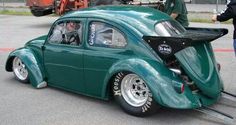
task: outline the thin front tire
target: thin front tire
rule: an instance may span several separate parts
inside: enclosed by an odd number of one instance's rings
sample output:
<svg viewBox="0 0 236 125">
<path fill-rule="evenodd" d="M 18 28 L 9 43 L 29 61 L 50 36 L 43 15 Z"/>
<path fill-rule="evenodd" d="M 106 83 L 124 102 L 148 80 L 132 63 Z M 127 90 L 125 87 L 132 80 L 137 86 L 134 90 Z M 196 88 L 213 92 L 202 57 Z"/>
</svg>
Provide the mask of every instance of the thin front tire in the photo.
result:
<svg viewBox="0 0 236 125">
<path fill-rule="evenodd" d="M 13 60 L 12 66 L 14 75 L 15 75 L 16 79 L 20 81 L 20 82 L 27 83 L 29 82 L 29 74 L 25 64 L 23 63 L 19 57 L 15 57 Z"/>
</svg>

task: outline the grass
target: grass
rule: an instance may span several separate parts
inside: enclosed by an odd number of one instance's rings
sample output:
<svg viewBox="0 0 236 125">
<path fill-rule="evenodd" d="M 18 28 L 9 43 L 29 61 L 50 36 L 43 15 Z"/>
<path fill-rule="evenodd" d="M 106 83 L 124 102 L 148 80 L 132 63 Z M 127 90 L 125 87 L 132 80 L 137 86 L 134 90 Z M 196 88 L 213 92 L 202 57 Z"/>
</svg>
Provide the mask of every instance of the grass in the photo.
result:
<svg viewBox="0 0 236 125">
<path fill-rule="evenodd" d="M 197 12 L 189 12 L 188 15 L 189 22 L 193 22 L 206 23 L 213 23 L 211 19 L 213 14 L 208 12 L 199 12 L 201 13 Z M 232 19 L 224 22 L 220 22 L 223 24 L 232 24 Z"/>
<path fill-rule="evenodd" d="M 189 22 L 193 22 L 204 23 L 215 23 L 210 20 L 212 19 L 207 19 L 193 18 L 189 18 Z M 226 24 L 232 24 L 232 20 L 227 20 L 229 21 L 221 22 L 219 23 Z"/>
<path fill-rule="evenodd" d="M 7 10 L 0 10 L 0 14 L 5 15 L 17 15 L 28 16 L 32 16 L 31 12 L 21 11 Z"/>
</svg>

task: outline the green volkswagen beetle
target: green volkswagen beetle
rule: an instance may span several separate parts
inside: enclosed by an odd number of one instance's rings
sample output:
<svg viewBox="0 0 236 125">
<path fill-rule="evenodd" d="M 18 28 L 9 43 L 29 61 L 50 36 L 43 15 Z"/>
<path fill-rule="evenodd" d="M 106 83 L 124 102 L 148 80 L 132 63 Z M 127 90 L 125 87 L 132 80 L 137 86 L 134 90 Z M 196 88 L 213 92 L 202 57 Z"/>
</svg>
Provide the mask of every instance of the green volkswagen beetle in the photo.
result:
<svg viewBox="0 0 236 125">
<path fill-rule="evenodd" d="M 32 40 L 26 43 L 24 47 L 17 49 L 10 53 L 6 63 L 6 71 L 13 72 L 16 78 L 20 81 L 25 83 L 30 82 L 34 88 L 42 88 L 48 86 L 60 88 L 69 91 L 105 100 L 114 98 L 125 112 L 137 116 L 145 116 L 155 113 L 160 106 L 179 109 L 193 109 L 211 105 L 217 102 L 223 89 L 223 85 L 215 59 L 210 42 L 226 34 L 228 30 L 224 29 L 190 28 L 184 28 L 177 22 L 167 15 L 157 10 L 150 8 L 134 6 L 99 6 L 101 7 L 88 8 L 73 12 L 65 15 L 56 20 L 48 34 Z"/>
</svg>

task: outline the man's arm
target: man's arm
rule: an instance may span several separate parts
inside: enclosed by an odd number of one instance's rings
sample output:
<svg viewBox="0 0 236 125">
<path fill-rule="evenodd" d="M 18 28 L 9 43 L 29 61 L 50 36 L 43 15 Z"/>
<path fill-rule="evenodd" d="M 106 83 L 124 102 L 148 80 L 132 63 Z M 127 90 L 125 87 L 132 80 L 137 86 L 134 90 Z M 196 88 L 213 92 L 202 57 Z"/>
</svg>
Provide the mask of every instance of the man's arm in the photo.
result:
<svg viewBox="0 0 236 125">
<path fill-rule="evenodd" d="M 183 10 L 183 5 L 182 7 L 183 2 L 182 4 L 180 0 L 175 0 L 174 3 L 173 11 L 170 16 L 174 19 L 176 19 L 177 18 L 179 14 L 181 14 Z"/>
<path fill-rule="evenodd" d="M 177 13 L 171 13 L 171 15 L 170 16 L 174 19 L 176 19 L 179 14 Z"/>
<path fill-rule="evenodd" d="M 212 20 L 213 21 L 220 21 L 220 22 L 229 20 L 229 19 L 233 18 L 233 9 L 230 7 L 228 7 L 224 12 L 219 15 L 213 15 Z"/>
</svg>

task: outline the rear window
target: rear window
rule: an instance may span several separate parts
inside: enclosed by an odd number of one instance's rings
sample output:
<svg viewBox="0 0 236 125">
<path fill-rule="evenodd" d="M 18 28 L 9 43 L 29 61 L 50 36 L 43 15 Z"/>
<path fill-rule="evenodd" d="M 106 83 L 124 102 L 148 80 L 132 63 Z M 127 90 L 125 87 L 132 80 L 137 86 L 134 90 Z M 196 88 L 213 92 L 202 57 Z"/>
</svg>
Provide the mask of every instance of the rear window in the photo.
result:
<svg viewBox="0 0 236 125">
<path fill-rule="evenodd" d="M 164 22 L 157 23 L 155 26 L 155 30 L 158 36 L 177 36 L 184 33 L 185 31 L 184 27 L 177 22 L 175 21 L 162 21 Z"/>
</svg>

